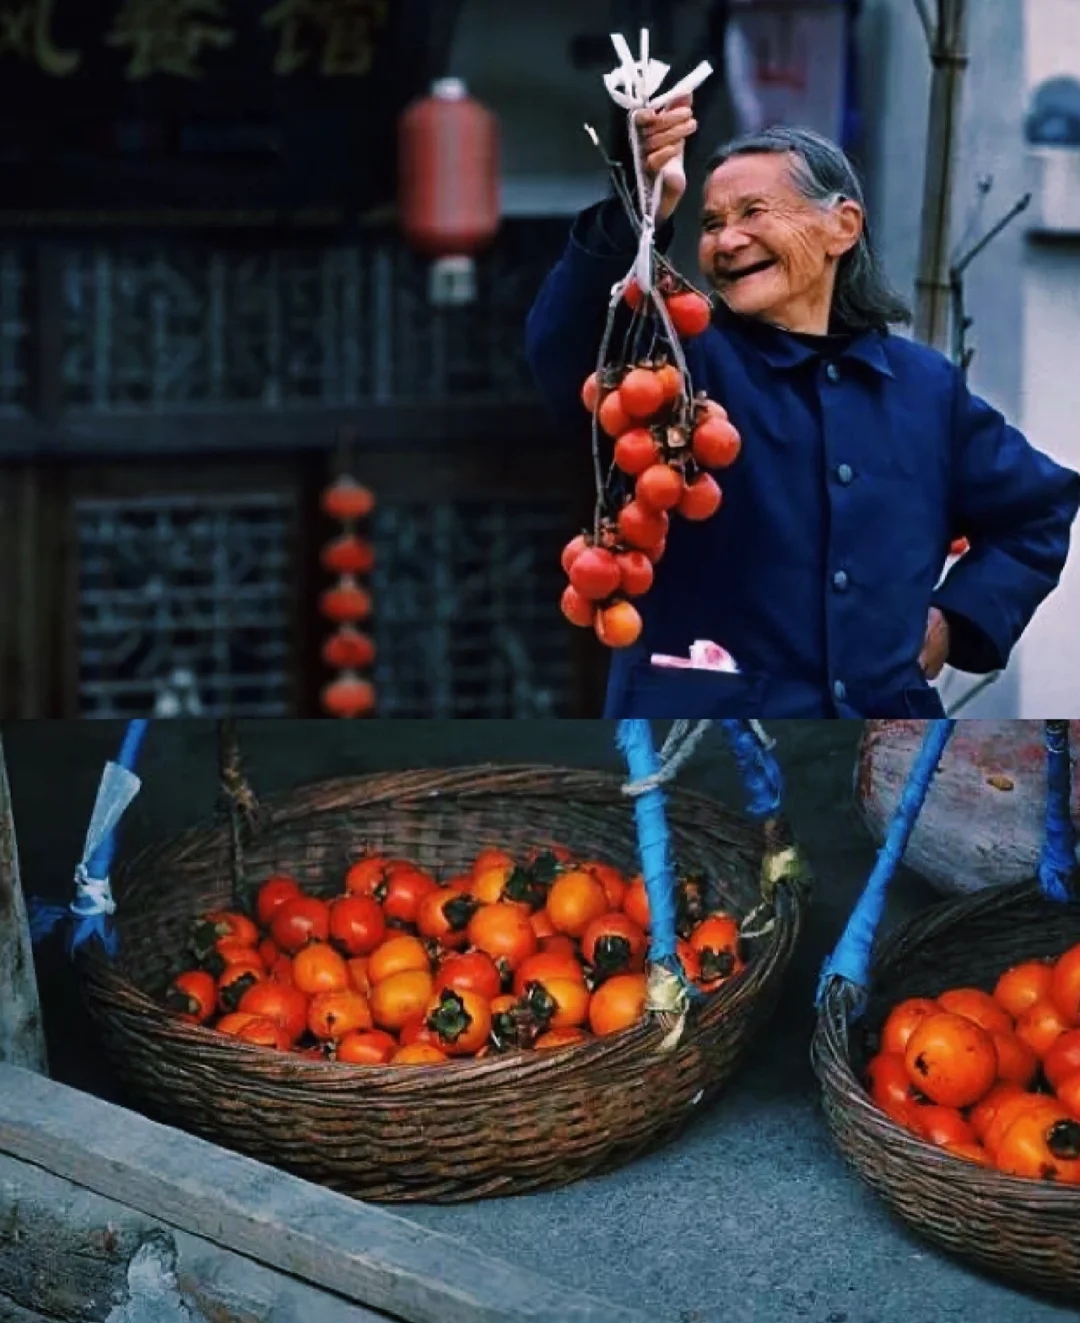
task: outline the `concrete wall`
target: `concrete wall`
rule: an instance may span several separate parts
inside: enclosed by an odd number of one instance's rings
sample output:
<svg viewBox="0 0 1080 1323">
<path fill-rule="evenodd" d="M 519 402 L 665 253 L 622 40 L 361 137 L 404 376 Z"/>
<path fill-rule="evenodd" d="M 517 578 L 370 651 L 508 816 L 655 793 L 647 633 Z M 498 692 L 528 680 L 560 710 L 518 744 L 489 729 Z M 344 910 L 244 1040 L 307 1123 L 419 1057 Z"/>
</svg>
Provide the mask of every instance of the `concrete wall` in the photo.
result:
<svg viewBox="0 0 1080 1323">
<path fill-rule="evenodd" d="M 1080 469 L 1080 374 L 1077 369 L 1080 340 L 1080 190 L 1074 190 L 1067 220 L 1071 232 L 1043 242 L 1027 242 L 1024 257 L 1023 354 L 1023 417 L 1030 434 L 1053 455 Z M 1075 549 L 1063 582 L 1051 606 L 1037 618 L 1025 643 L 1021 672 L 1021 715 L 1036 717 L 1071 715 L 1080 710 L 1077 652 L 1080 641 L 1080 549 Z M 1046 78 L 1066 74 L 1080 79 L 1080 0 L 1026 0 L 1025 85 L 1027 94 Z M 1073 157 L 1073 175 L 1080 174 L 1080 150 L 1052 149 L 1051 155 Z M 1033 168 L 1029 175 L 1036 186 L 1035 218 L 1044 212 L 1038 190 L 1040 172 Z"/>
<path fill-rule="evenodd" d="M 969 339 L 977 353 L 970 374 L 972 388 L 1005 413 L 1039 447 L 1069 466 L 1080 467 L 1080 376 L 1076 369 L 1080 332 L 1080 235 L 1047 243 L 1032 242 L 1025 215 L 1013 223 L 969 269 L 966 290 L 968 310 L 975 323 Z M 966 77 L 954 231 L 959 251 L 1004 215 L 1035 181 L 1023 137 L 1023 125 L 1032 84 L 1058 71 L 1080 76 L 1080 0 L 983 0 L 970 6 L 970 62 Z M 913 289 L 918 249 L 929 73 L 924 40 L 911 0 L 867 0 L 861 34 L 869 134 L 868 184 L 878 240 L 888 269 L 902 289 Z M 964 709 L 964 717 L 1047 717 L 1080 714 L 1076 656 L 1080 638 L 1080 551 L 1074 551 L 1061 586 L 1037 615 L 1004 677 Z M 947 699 L 964 691 L 971 681 L 951 675 L 943 688 Z M 980 205 L 977 184 L 986 175 L 993 178 L 992 191 Z"/>
<path fill-rule="evenodd" d="M 902 290 L 913 291 L 918 255 L 930 70 L 924 36 L 911 0 L 867 0 L 861 34 L 869 143 L 867 170 L 871 204 L 878 240 L 887 268 Z M 1017 0 L 986 0 L 970 6 L 969 50 L 953 219 L 957 252 L 964 250 L 1012 207 L 1027 187 L 1026 161 L 1020 134 L 1025 104 L 1023 11 Z M 977 352 L 970 374 L 971 387 L 1023 428 L 1029 426 L 1024 416 L 1024 277 L 1027 242 L 1022 222 L 1015 222 L 970 266 L 966 286 L 967 308 L 975 323 L 968 341 Z M 1019 710 L 1022 691 L 1030 702 L 1031 685 L 1023 680 L 1027 660 L 1037 647 L 1024 643 L 1006 674 L 964 709 L 964 717 L 1010 717 L 1035 714 Z M 970 678 L 948 673 L 941 688 L 948 703 L 971 687 Z M 1059 599 L 1046 607 L 1047 618 L 1058 622 L 1064 609 Z M 992 177 L 991 192 L 980 202 L 979 181 Z M 1031 439 L 1049 448 L 1048 440 L 1036 427 Z"/>
<path fill-rule="evenodd" d="M 1030 246 L 1026 256 L 1023 319 L 1024 376 L 1023 420 L 1030 435 L 1052 454 L 1075 468 L 1080 468 L 1080 352 L 1080 242 L 1065 246 Z M 1074 549 L 1063 583 L 1046 609 L 1037 617 L 1023 645 L 1021 661 L 1021 699 L 1019 715 L 1030 717 L 1072 716 L 1080 712 L 1080 535 L 1074 535 Z"/>
<path fill-rule="evenodd" d="M 604 194 L 606 170 L 582 127 L 588 121 L 604 133 L 605 95 L 598 70 L 576 71 L 568 60 L 568 42 L 577 33 L 608 30 L 608 0 L 546 0 L 543 5 L 519 6 L 509 22 L 505 0 L 470 0 L 463 8 L 452 51 L 451 72 L 464 79 L 474 94 L 499 113 L 501 125 L 504 212 L 572 213 Z"/>
</svg>

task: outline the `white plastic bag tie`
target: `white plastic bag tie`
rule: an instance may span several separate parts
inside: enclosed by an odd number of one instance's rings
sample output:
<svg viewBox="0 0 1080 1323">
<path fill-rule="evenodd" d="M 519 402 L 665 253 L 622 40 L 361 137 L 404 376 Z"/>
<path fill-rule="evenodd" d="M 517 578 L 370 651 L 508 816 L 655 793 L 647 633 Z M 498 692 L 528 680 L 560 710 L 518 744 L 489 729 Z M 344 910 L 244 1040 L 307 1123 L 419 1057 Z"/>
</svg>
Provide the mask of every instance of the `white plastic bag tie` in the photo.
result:
<svg viewBox="0 0 1080 1323">
<path fill-rule="evenodd" d="M 82 917 L 102 913 L 111 915 L 116 911 L 108 876 L 97 878 L 90 875 L 89 868 L 101 845 L 115 830 L 125 812 L 141 788 L 141 780 L 136 774 L 111 760 L 105 766 L 86 836 L 82 858 L 75 871 L 76 896 L 71 907 L 72 911 Z"/>
<path fill-rule="evenodd" d="M 636 126 L 636 117 L 644 109 L 661 109 L 671 102 L 694 91 L 712 72 L 712 66 L 705 60 L 664 94 L 658 91 L 671 68 L 668 64 L 650 58 L 649 29 L 641 29 L 639 58 L 635 59 L 625 38 L 620 33 L 610 34 L 619 63 L 618 67 L 604 76 L 604 82 L 611 99 L 628 113 L 638 203 L 642 221 L 638 249 L 633 268 L 626 281 L 633 277 L 645 295 L 652 291 L 652 262 L 657 217 L 662 197 L 665 171 L 658 175 L 650 194 Z"/>
</svg>

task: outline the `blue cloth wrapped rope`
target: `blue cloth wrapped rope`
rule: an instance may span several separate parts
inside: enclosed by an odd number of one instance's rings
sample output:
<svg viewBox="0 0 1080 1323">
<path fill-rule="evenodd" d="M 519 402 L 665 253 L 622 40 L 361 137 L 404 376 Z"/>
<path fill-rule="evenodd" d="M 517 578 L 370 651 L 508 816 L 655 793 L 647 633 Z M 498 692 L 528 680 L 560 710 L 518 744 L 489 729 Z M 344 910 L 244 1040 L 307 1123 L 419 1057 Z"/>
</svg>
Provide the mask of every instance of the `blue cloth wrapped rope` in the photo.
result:
<svg viewBox="0 0 1080 1323">
<path fill-rule="evenodd" d="M 1047 799 L 1045 811 L 1044 841 L 1037 872 L 1041 895 L 1054 902 L 1063 903 L 1078 898 L 1077 838 L 1071 814 L 1072 776 L 1069 722 L 1065 720 L 1047 720 L 1044 724 L 1046 756 Z"/>
<path fill-rule="evenodd" d="M 746 720 L 722 720 L 720 724 L 731 747 L 744 789 L 748 796 L 745 808 L 747 815 L 758 821 L 776 816 L 782 807 L 783 783 L 778 762 L 753 725 Z"/>
<path fill-rule="evenodd" d="M 676 917 L 675 884 L 669 834 L 665 812 L 665 794 L 658 783 L 634 796 L 634 809 L 639 857 L 650 909 L 650 960 L 655 964 L 661 964 L 677 973 L 682 972 L 676 954 Z M 617 729 L 617 746 L 625 757 L 631 784 L 651 780 L 661 771 L 662 764 L 655 748 L 649 721 L 644 719 L 627 719 L 619 721 Z"/>
<path fill-rule="evenodd" d="M 660 755 L 655 750 L 649 720 L 629 719 L 618 722 L 617 744 L 626 759 L 631 781 L 626 792 L 634 795 L 639 857 L 651 911 L 650 962 L 675 974 L 692 1000 L 704 995 L 686 977 L 677 953 L 677 895 L 662 783 L 674 777 L 712 722 L 675 722 Z M 731 746 L 748 800 L 747 813 L 758 820 L 770 820 L 779 813 L 782 799 L 782 778 L 771 748 L 755 723 L 740 721 L 721 722 Z"/>
<path fill-rule="evenodd" d="M 956 725 L 955 719 L 942 719 L 929 722 L 921 747 L 911 768 L 871 874 L 835 949 L 823 967 L 816 994 L 819 1006 L 832 980 L 838 979 L 845 981 L 861 992 L 868 987 L 874 942 L 884 909 L 888 887 L 902 858 L 944 751 Z"/>
<path fill-rule="evenodd" d="M 106 764 L 93 811 L 82 858 L 75 872 L 76 895 L 68 907 L 46 905 L 38 897 L 30 897 L 28 904 L 31 941 L 37 945 L 64 923 L 68 924 L 66 946 L 69 955 L 96 938 L 111 958 L 118 952 L 118 940 L 111 916 L 115 909 L 109 881 L 109 874 L 115 857 L 117 824 L 142 785 L 134 771 L 149 725 L 147 720 L 129 721 L 117 759 Z"/>
</svg>

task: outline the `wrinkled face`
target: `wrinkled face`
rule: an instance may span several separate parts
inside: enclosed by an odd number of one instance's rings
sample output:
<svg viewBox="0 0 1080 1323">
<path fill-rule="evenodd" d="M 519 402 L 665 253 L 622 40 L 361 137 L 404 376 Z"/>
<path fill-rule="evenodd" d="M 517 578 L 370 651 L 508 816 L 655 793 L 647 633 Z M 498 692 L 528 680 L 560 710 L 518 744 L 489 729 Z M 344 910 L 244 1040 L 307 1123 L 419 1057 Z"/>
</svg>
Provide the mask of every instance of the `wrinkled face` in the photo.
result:
<svg viewBox="0 0 1080 1323">
<path fill-rule="evenodd" d="M 712 172 L 705 184 L 699 256 L 702 271 L 731 310 L 794 331 L 823 334 L 827 331 L 838 260 L 857 242 L 862 232 L 863 214 L 858 204 L 844 198 L 827 208 L 802 196 L 792 172 L 792 157 L 778 152 L 733 157 Z"/>
</svg>

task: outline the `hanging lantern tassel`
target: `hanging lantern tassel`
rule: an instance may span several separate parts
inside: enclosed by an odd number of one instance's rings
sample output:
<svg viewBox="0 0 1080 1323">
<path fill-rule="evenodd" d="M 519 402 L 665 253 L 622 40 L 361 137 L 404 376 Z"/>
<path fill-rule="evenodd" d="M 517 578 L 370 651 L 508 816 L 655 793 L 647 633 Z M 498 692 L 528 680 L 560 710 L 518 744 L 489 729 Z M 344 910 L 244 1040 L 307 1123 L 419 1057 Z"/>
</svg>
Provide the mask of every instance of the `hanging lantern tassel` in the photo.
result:
<svg viewBox="0 0 1080 1323">
<path fill-rule="evenodd" d="M 475 256 L 492 242 L 498 232 L 500 213 L 498 122 L 492 113 L 469 95 L 465 83 L 456 78 L 441 78 L 432 85 L 429 95 L 408 105 L 400 119 L 398 143 L 398 208 L 403 235 L 415 250 L 433 262 L 429 276 L 429 299 L 433 305 L 463 305 L 476 299 Z"/>
<path fill-rule="evenodd" d="M 356 525 L 370 516 L 375 504 L 373 493 L 348 476 L 341 476 L 322 493 L 321 505 L 324 514 L 342 525 L 342 533 L 324 547 L 320 562 L 326 571 L 337 576 L 336 583 L 320 595 L 319 613 L 338 627 L 327 639 L 322 650 L 323 663 L 338 675 L 322 689 L 320 700 L 323 711 L 334 717 L 349 718 L 371 715 L 375 706 L 375 689 L 363 673 L 374 663 L 375 647 L 371 636 L 357 627 L 371 618 L 373 604 L 370 593 L 360 580 L 374 567 L 374 550 L 371 542 L 357 533 Z"/>
</svg>

